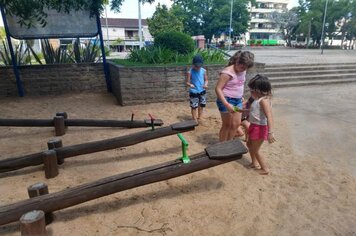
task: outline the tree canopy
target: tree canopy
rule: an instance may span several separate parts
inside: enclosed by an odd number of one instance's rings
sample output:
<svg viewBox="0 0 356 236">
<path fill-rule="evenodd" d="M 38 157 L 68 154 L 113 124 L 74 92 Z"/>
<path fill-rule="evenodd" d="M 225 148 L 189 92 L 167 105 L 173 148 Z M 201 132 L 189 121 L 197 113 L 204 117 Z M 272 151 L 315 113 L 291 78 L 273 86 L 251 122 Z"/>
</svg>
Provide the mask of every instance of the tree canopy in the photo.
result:
<svg viewBox="0 0 356 236">
<path fill-rule="evenodd" d="M 326 21 L 325 33 L 327 37 L 331 37 L 335 36 L 336 32 L 341 31 L 344 36 L 348 33 L 354 31 L 353 22 L 355 22 L 356 12 L 356 0 L 339 0 L 337 1 L 328 1 L 328 6 L 326 16 Z M 320 45 L 325 6 L 326 0 L 299 0 L 298 14 L 300 19 L 297 29 L 297 34 L 310 35 L 316 45 Z"/>
<path fill-rule="evenodd" d="M 206 38 L 211 39 L 213 35 L 218 35 L 229 32 L 230 20 L 231 0 L 173 0 L 172 13 L 181 19 L 182 19 L 184 26 L 184 32 L 185 32 L 191 35 L 204 35 Z M 238 35 L 247 31 L 249 16 L 247 6 L 250 1 L 248 0 L 233 0 L 232 27 L 233 30 L 232 35 Z"/>
<path fill-rule="evenodd" d="M 148 28 L 150 32 L 150 34 L 154 37 L 161 32 L 174 31 L 182 32 L 183 30 L 183 24 L 180 18 L 173 14 L 171 10 L 168 10 L 167 6 L 158 4 L 156 8 L 156 10 L 151 18 L 147 19 L 148 24 Z"/>
</svg>

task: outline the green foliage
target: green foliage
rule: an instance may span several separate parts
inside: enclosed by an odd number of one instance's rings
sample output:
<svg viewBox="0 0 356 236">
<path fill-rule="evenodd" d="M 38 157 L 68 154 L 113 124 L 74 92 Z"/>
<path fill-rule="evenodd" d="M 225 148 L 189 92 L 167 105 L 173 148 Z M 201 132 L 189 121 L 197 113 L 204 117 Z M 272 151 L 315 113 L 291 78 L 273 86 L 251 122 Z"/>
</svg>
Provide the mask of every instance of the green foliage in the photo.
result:
<svg viewBox="0 0 356 236">
<path fill-rule="evenodd" d="M 297 29 L 297 34 L 309 35 L 313 41 L 313 46 L 319 46 L 321 41 L 322 25 L 324 17 L 324 13 L 326 0 L 299 0 L 300 5 L 297 10 L 299 15 L 300 22 Z M 328 1 L 328 6 L 326 16 L 326 22 L 329 27 L 325 27 L 325 36 L 330 38 L 334 36 L 335 32 L 340 28 L 343 36 L 345 38 L 348 32 L 352 31 L 352 27 L 348 29 L 347 25 L 355 19 L 356 15 L 356 4 L 355 0 L 339 0 L 337 1 Z"/>
<path fill-rule="evenodd" d="M 175 31 L 182 32 L 183 30 L 183 25 L 182 21 L 169 10 L 168 9 L 166 5 L 162 5 L 162 7 L 159 3 L 152 17 L 152 18 L 147 19 L 148 24 L 148 28 L 152 36 L 155 37 L 160 33 L 168 31 Z"/>
<path fill-rule="evenodd" d="M 213 49 L 197 49 L 187 54 L 180 54 L 167 49 L 155 46 L 151 46 L 149 47 L 132 50 L 127 60 L 128 61 L 119 60 L 121 64 L 130 65 L 146 65 L 179 64 L 191 64 L 191 61 L 195 54 L 199 54 L 203 57 L 205 64 L 211 64 L 215 63 L 218 64 L 222 64 L 226 63 L 226 59 L 224 54 L 221 51 Z"/>
<path fill-rule="evenodd" d="M 62 49 L 61 47 L 55 48 L 50 44 L 48 39 L 44 39 L 42 40 L 41 41 L 42 49 L 42 53 L 45 60 L 46 64 L 50 64 L 67 63 L 74 62 L 74 61 L 71 56 L 71 55 L 68 54 L 66 49 Z"/>
<path fill-rule="evenodd" d="M 174 3 L 171 10 L 173 14 L 182 19 L 184 26 L 184 32 L 193 35 L 204 35 L 206 39 L 211 39 L 213 35 L 219 35 L 224 32 L 228 32 L 231 6 L 231 0 L 173 0 Z M 247 31 L 249 18 L 249 14 L 247 7 L 250 0 L 234 0 L 233 3 L 232 26 L 233 30 L 232 35 L 237 36 Z"/>
<path fill-rule="evenodd" d="M 189 53 L 193 51 L 195 47 L 194 40 L 188 35 L 181 32 L 171 31 L 169 32 L 164 32 L 159 34 L 155 37 L 154 42 L 155 46 L 164 48 L 169 49 L 180 54 L 185 54 Z"/>
<path fill-rule="evenodd" d="M 22 65 L 31 64 L 32 58 L 33 50 L 29 41 L 22 41 L 15 47 L 14 52 L 16 63 L 18 65 Z M 10 50 L 7 41 L 3 40 L 2 41 L 2 49 L 0 49 L 0 58 L 2 62 L 3 65 L 7 66 L 12 65 L 12 62 Z M 40 60 L 39 59 L 36 55 L 35 58 L 36 60 Z"/>
<path fill-rule="evenodd" d="M 6 37 L 6 33 L 4 27 L 0 26 L 0 40 L 3 39 L 7 38 Z"/>
<path fill-rule="evenodd" d="M 73 46 L 73 50 L 74 58 L 73 58 L 76 63 L 85 63 L 83 62 L 91 63 L 95 62 L 98 57 L 100 54 L 100 48 L 97 44 L 98 40 L 96 39 L 93 43 L 90 39 L 89 41 L 83 48 L 82 46 L 81 48 L 80 43 L 78 38 L 74 43 Z"/>
</svg>

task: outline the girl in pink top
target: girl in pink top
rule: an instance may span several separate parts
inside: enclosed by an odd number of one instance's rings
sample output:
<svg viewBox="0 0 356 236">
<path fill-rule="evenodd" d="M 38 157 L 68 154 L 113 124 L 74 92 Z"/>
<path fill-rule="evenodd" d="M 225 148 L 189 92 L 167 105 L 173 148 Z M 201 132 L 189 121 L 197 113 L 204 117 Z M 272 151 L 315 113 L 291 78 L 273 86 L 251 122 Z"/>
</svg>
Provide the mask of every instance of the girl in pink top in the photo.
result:
<svg viewBox="0 0 356 236">
<path fill-rule="evenodd" d="M 219 141 L 225 141 L 233 139 L 239 126 L 241 122 L 241 112 L 235 112 L 234 107 L 239 107 L 237 108 L 242 109 L 242 98 L 244 90 L 244 86 L 246 73 L 246 70 L 254 65 L 254 54 L 248 51 L 238 51 L 230 58 L 229 63 L 221 72 L 215 89 L 217 96 L 217 105 L 221 114 L 222 122 L 222 126 L 220 130 L 219 137 Z"/>
</svg>

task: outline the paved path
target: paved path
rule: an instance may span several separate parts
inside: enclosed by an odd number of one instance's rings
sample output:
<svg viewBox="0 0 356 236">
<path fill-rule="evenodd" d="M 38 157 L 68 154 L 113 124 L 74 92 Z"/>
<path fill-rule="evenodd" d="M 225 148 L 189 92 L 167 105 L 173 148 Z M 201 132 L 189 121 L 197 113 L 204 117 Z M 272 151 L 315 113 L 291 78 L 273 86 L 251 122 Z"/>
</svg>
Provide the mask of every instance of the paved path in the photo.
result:
<svg viewBox="0 0 356 236">
<path fill-rule="evenodd" d="M 309 156 L 317 157 L 323 159 L 332 165 L 346 167 L 352 175 L 356 177 L 356 111 L 356 101 L 354 94 L 356 90 L 356 84 L 339 84 L 341 85 L 323 86 L 317 86 L 290 88 L 279 88 L 274 90 L 274 98 L 285 100 L 287 102 L 274 105 L 274 113 L 276 120 L 287 121 L 290 137 L 278 137 L 281 138 L 289 138 L 294 152 L 299 155 L 306 158 Z"/>
<path fill-rule="evenodd" d="M 266 63 L 267 65 L 278 64 L 302 64 L 309 63 L 313 64 L 322 63 L 349 63 L 351 62 L 356 63 L 356 50 L 339 50 L 335 49 L 331 50 L 324 50 L 323 55 L 321 55 L 321 50 L 315 49 L 302 49 L 284 48 L 278 47 L 274 48 L 271 47 L 267 48 L 246 48 L 242 50 L 249 50 L 255 54 L 255 59 L 257 62 Z M 230 52 L 232 55 L 235 51 Z"/>
</svg>

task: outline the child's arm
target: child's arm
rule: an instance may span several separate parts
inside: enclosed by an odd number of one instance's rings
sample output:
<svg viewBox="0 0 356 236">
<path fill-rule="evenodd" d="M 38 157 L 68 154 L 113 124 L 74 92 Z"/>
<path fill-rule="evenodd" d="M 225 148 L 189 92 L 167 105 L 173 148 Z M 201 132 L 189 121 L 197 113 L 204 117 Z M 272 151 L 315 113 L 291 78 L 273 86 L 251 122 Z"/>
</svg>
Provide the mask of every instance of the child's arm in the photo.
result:
<svg viewBox="0 0 356 236">
<path fill-rule="evenodd" d="M 207 89 L 208 87 L 208 77 L 207 72 L 205 69 L 204 78 L 204 83 L 203 88 Z"/>
<path fill-rule="evenodd" d="M 191 84 L 191 75 L 190 70 L 188 70 L 186 80 L 186 85 L 191 88 L 194 88 L 194 86 L 195 85 Z"/>
<path fill-rule="evenodd" d="M 267 118 L 267 124 L 269 129 L 268 130 L 268 142 L 271 143 L 275 142 L 276 141 L 274 137 L 273 128 L 273 121 L 272 110 L 269 98 L 265 98 L 260 101 L 261 106 Z"/>
</svg>

